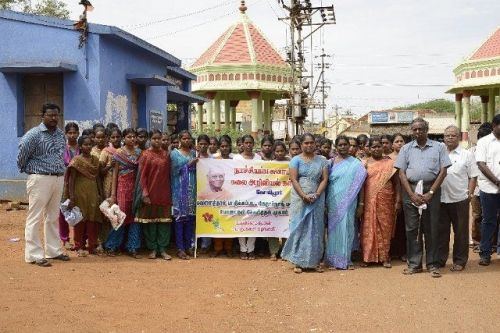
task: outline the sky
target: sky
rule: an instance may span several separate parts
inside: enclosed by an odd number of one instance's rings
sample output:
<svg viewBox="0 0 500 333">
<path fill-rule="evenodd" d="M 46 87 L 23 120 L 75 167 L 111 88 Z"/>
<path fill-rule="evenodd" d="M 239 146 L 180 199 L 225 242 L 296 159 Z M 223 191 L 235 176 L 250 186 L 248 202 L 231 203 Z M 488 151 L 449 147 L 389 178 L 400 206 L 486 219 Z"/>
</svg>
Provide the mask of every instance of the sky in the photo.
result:
<svg viewBox="0 0 500 333">
<path fill-rule="evenodd" d="M 328 81 L 327 114 L 337 107 L 339 112 L 350 110 L 356 114 L 426 101 L 430 99 L 441 98 L 454 99 L 444 91 L 454 83 L 453 69 L 477 49 L 499 25 L 500 0 L 493 0 L 311 0 L 313 5 L 329 5 L 334 4 L 337 24 L 326 26 L 313 35 L 312 61 L 315 68 L 323 48 L 330 57 L 326 59 L 331 64 L 325 76 Z M 90 0 L 96 9 L 87 15 L 90 22 L 117 26 L 159 47 L 181 59 L 186 66 L 194 62 L 228 27 L 239 19 L 239 0 Z M 247 14 L 282 55 L 289 43 L 289 28 L 285 22 L 277 19 L 286 15 L 277 0 L 247 0 Z M 82 10 L 78 0 L 64 0 L 69 6 L 71 19 L 77 19 Z M 306 41 L 306 62 L 309 73 L 311 62 L 310 41 Z M 313 111 L 316 120 L 321 117 L 321 110 Z M 316 81 L 319 73 L 317 69 L 313 69 L 313 80 Z"/>
</svg>

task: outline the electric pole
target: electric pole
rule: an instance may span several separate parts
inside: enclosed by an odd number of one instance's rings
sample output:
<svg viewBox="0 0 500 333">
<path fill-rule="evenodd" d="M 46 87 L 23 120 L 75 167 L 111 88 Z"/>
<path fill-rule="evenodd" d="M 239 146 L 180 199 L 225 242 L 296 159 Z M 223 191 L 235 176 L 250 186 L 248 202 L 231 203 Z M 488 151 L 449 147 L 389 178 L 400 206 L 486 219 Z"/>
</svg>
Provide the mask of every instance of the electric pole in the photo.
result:
<svg viewBox="0 0 500 333">
<path fill-rule="evenodd" d="M 325 25 L 334 24 L 336 23 L 334 8 L 333 4 L 330 6 L 315 6 L 313 7 L 310 0 L 290 0 L 290 4 L 285 3 L 285 0 L 277 0 L 288 13 L 288 17 L 280 19 L 289 21 L 291 42 L 289 51 L 287 54 L 287 61 L 291 67 L 291 72 L 292 80 L 290 96 L 290 112 L 287 116 L 287 123 L 289 116 L 295 124 L 295 134 L 301 134 L 304 120 L 307 116 L 307 112 L 311 98 L 304 91 L 310 87 L 309 82 L 304 75 L 304 41 Z M 311 32 L 305 36 L 302 35 L 304 26 L 311 26 Z M 311 58 L 312 56 L 312 41 L 311 43 Z M 323 111 L 323 122 L 324 120 L 324 109 Z M 318 21 L 317 17 L 321 18 Z"/>
</svg>

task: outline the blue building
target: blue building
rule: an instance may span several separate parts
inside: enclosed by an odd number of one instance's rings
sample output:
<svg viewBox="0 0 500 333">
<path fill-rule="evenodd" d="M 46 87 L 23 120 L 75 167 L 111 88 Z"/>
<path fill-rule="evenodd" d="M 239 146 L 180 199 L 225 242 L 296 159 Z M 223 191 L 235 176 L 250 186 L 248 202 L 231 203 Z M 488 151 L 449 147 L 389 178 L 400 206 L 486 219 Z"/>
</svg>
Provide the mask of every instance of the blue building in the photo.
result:
<svg viewBox="0 0 500 333">
<path fill-rule="evenodd" d="M 170 54 L 116 27 L 90 24 L 87 42 L 79 49 L 80 32 L 75 30 L 72 21 L 42 16 L 31 15 L 10 11 L 0 11 L 0 193 L 0 199 L 21 200 L 25 198 L 25 175 L 19 174 L 16 164 L 17 151 L 20 138 L 30 129 L 41 122 L 41 105 L 47 102 L 54 102 L 61 106 L 62 114 L 60 125 L 72 121 L 79 123 L 81 131 L 95 123 L 115 122 L 122 128 L 131 127 L 158 128 L 162 130 L 190 128 L 190 104 L 204 100 L 191 93 L 191 82 L 196 76 L 181 68 L 181 61 Z M 177 112 L 167 112 L 167 103 L 177 104 Z"/>
</svg>

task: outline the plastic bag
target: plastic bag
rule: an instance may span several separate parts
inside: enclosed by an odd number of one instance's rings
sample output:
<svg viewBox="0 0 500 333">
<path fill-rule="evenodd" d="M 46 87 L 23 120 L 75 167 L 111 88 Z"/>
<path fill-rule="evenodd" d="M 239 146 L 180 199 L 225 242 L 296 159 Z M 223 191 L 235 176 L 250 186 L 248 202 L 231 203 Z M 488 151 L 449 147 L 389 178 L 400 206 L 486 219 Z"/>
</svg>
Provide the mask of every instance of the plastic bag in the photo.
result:
<svg viewBox="0 0 500 333">
<path fill-rule="evenodd" d="M 119 206 L 115 204 L 114 204 L 110 206 L 109 202 L 106 200 L 104 200 L 99 207 L 101 211 L 109 220 L 114 230 L 118 230 L 124 222 L 126 218 L 126 214 L 120 210 Z"/>
<path fill-rule="evenodd" d="M 69 226 L 73 227 L 83 220 L 83 216 L 79 207 L 75 206 L 70 211 L 69 206 L 68 208 L 70 200 L 68 199 L 60 205 L 60 210 Z"/>
</svg>

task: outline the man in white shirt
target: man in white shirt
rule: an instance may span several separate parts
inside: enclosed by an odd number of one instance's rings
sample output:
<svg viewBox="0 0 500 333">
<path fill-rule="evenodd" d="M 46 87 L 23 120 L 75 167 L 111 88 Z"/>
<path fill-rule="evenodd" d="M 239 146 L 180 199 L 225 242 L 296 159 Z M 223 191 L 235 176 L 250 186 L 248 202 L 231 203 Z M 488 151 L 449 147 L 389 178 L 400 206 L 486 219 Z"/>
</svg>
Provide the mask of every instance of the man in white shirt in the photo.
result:
<svg viewBox="0 0 500 333">
<path fill-rule="evenodd" d="M 489 266 L 491 259 L 492 237 L 496 229 L 498 215 L 500 212 L 500 113 L 493 118 L 492 125 L 493 130 L 492 133 L 480 139 L 477 144 L 475 157 L 479 168 L 481 172 L 478 177 L 478 184 L 480 191 L 480 196 L 483 218 L 481 225 L 480 259 L 479 264 L 485 266 Z M 496 250 L 500 253 L 500 247 Z"/>
<path fill-rule="evenodd" d="M 453 264 L 451 268 L 452 271 L 462 271 L 465 267 L 467 263 L 469 250 L 468 246 L 469 240 L 469 199 L 474 191 L 479 171 L 473 154 L 459 146 L 459 140 L 460 130 L 454 125 L 447 127 L 444 132 L 444 142 L 447 148 L 447 151 L 452 164 L 447 170 L 447 175 L 441 187 L 441 201 L 439 225 L 439 239 L 438 262 L 441 267 L 445 266 L 449 255 L 450 225 L 453 227 L 454 236 L 453 251 Z"/>
</svg>

